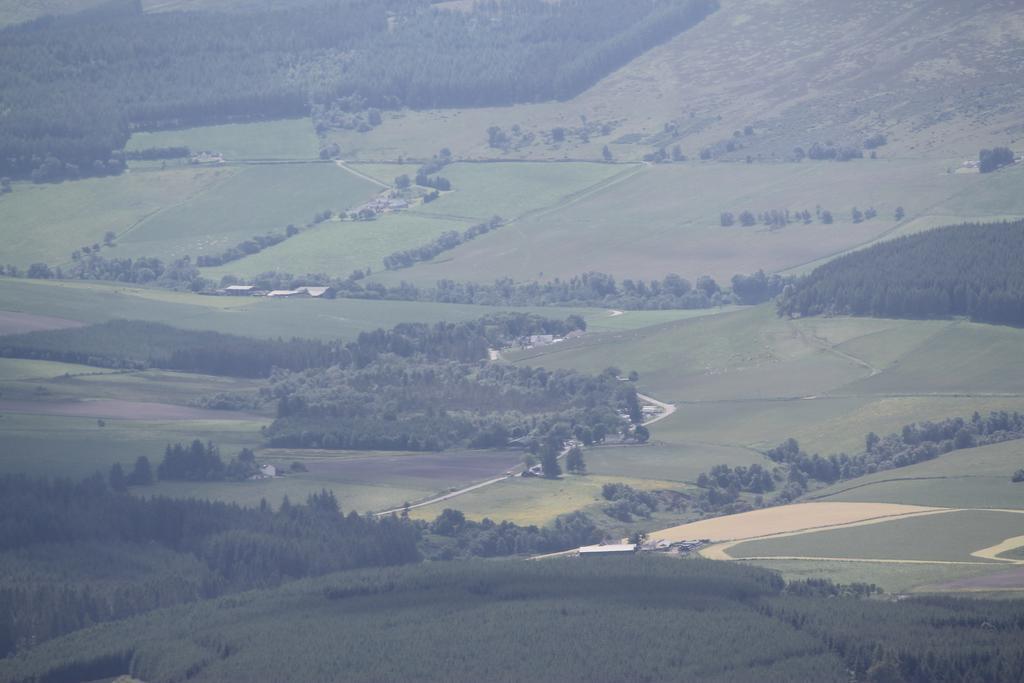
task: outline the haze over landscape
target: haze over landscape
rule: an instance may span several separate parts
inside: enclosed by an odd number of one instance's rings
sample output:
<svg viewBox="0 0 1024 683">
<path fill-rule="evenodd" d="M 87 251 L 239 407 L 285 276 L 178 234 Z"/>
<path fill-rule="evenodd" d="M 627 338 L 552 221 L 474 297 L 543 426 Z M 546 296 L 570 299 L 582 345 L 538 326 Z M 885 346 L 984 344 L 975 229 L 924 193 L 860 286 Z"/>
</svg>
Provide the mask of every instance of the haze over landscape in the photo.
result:
<svg viewBox="0 0 1024 683">
<path fill-rule="evenodd" d="M 0 680 L 21 683 L 221 681 L 1021 681 L 1024 659 L 1024 8 L 1016 0 L 865 2 L 818 0 L 0 0 Z"/>
</svg>

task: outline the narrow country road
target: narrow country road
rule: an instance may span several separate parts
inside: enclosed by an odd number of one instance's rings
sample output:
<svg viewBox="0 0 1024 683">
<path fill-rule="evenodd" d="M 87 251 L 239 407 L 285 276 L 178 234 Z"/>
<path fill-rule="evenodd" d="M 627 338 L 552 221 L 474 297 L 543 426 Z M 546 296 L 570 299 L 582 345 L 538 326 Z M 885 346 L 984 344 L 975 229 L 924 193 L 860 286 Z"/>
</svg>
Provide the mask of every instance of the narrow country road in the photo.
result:
<svg viewBox="0 0 1024 683">
<path fill-rule="evenodd" d="M 498 483 L 517 476 L 523 471 L 521 466 L 512 470 L 512 474 L 508 474 L 482 482 L 423 501 L 408 505 L 409 510 L 424 507 L 448 500 Z M 661 407 L 664 411 L 659 415 L 643 423 L 643 426 L 648 426 L 668 417 L 676 411 L 676 407 L 671 404 L 664 403 L 648 396 L 637 393 L 638 398 L 642 401 Z M 401 506 L 376 513 L 376 516 L 383 516 L 400 513 L 404 510 L 406 506 Z M 572 446 L 566 446 L 558 458 L 564 458 Z"/>
</svg>

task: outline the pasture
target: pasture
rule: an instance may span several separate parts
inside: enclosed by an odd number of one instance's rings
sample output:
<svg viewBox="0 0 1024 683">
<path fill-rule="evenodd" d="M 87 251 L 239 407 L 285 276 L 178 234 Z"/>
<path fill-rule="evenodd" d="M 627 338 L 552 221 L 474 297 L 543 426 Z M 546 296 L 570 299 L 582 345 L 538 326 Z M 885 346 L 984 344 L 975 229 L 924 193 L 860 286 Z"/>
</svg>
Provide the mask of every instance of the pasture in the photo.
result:
<svg viewBox="0 0 1024 683">
<path fill-rule="evenodd" d="M 638 166 L 595 163 L 456 163 L 444 168 L 440 173 L 452 181 L 453 190 L 434 202 L 416 208 L 416 213 L 440 216 L 462 216 L 478 221 L 486 220 L 495 215 L 508 219 L 518 219 L 535 211 L 551 210 L 600 192 L 602 187 L 639 170 Z"/>
<path fill-rule="evenodd" d="M 1024 412 L 1024 397 L 981 396 L 901 396 L 897 397 L 843 396 L 821 396 L 811 400 L 765 400 L 710 402 L 684 402 L 679 404 L 677 412 L 654 427 L 652 433 L 655 440 L 673 442 L 689 439 L 709 443 L 730 444 L 762 450 L 774 447 L 788 438 L 796 438 L 804 450 L 811 454 L 856 453 L 864 449 L 866 435 L 871 432 L 884 435 L 897 431 L 907 424 L 954 417 L 968 418 L 976 411 L 983 415 L 993 411 Z"/>
<path fill-rule="evenodd" d="M 811 494 L 812 499 L 826 501 L 857 501 L 887 503 L 899 501 L 910 504 L 950 507 L 994 508 L 1024 508 L 1024 492 L 1020 484 L 1011 483 L 1012 473 L 1024 467 L 1024 441 L 1017 440 L 976 448 L 959 450 L 908 467 L 874 473 L 854 480 L 837 484 Z"/>
<path fill-rule="evenodd" d="M 118 238 L 118 246 L 110 252 L 119 256 L 157 256 L 165 260 L 203 254 L 217 254 L 253 236 L 273 232 L 282 233 L 288 224 L 302 226 L 312 221 L 314 215 L 324 210 L 345 211 L 377 194 L 377 186 L 327 163 L 303 164 L 272 164 L 235 167 L 225 181 L 210 190 L 147 218 Z"/>
<path fill-rule="evenodd" d="M 300 118 L 250 123 L 239 123 L 150 132 L 135 132 L 125 146 L 128 151 L 147 149 L 186 146 L 191 152 L 210 151 L 221 154 L 227 162 L 259 160 L 270 160 L 277 161 L 292 160 L 311 161 L 319 158 L 319 143 L 311 119 Z"/>
<path fill-rule="evenodd" d="M 217 280 L 224 275 L 234 275 L 250 278 L 265 272 L 284 272 L 296 274 L 323 273 L 342 278 L 357 269 L 383 270 L 382 259 L 395 251 L 415 248 L 432 241 L 444 232 L 451 230 L 462 231 L 471 225 L 465 221 L 407 214 L 385 214 L 371 221 L 348 221 L 330 220 L 308 228 L 294 237 L 259 253 L 215 268 L 202 269 L 204 276 Z"/>
<path fill-rule="evenodd" d="M 80 479 L 101 471 L 104 475 L 115 461 L 129 467 L 140 456 L 146 455 L 154 464 L 159 462 L 168 443 L 189 442 L 194 439 L 211 440 L 218 445 L 225 456 L 232 457 L 243 447 L 256 448 L 260 443 L 259 422 L 235 419 L 209 420 L 154 420 L 150 421 L 107 419 L 102 427 L 95 418 L 1 413 L 0 428 L 4 437 L 4 449 L 0 461 L 0 472 L 44 477 L 61 476 Z"/>
<path fill-rule="evenodd" d="M 681 490 L 680 482 L 667 482 L 643 478 L 610 477 L 590 474 L 584 476 L 568 475 L 556 480 L 537 478 L 512 477 L 493 485 L 472 491 L 458 497 L 412 510 L 411 516 L 418 519 L 432 520 L 446 508 L 461 510 L 469 519 L 479 520 L 487 518 L 497 521 L 507 520 L 522 525 L 546 525 L 560 515 L 598 505 L 604 502 L 600 491 L 605 483 L 624 483 L 641 490 Z M 602 520 L 599 514 L 597 521 L 610 521 L 607 517 Z"/>
<path fill-rule="evenodd" d="M 896 561 L 991 563 L 999 566 L 999 561 L 976 556 L 971 553 L 999 544 L 1010 537 L 1019 536 L 1024 525 L 1024 512 L 989 510 L 952 510 L 946 512 L 894 519 L 874 524 L 802 533 L 779 538 L 747 541 L 730 547 L 726 552 L 732 558 L 784 557 Z"/>
<path fill-rule="evenodd" d="M 757 560 L 742 562 L 779 572 L 788 581 L 815 579 L 827 579 L 837 583 L 862 583 L 875 584 L 888 593 L 938 592 L 944 590 L 963 590 L 973 583 L 986 581 L 986 577 L 1003 573 L 998 566 L 985 565 L 879 563 L 840 561 L 784 560 Z M 965 587 L 955 589 L 951 585 Z"/>
<path fill-rule="evenodd" d="M 795 398 L 824 393 L 868 374 L 866 369 L 849 360 L 830 353 L 800 334 L 799 324 L 777 318 L 772 307 L 764 305 L 715 316 L 699 317 L 641 329 L 588 337 L 524 356 L 511 356 L 512 361 L 555 368 L 563 367 L 597 373 L 610 366 L 639 371 L 641 390 L 667 402 L 781 398 Z"/>
<path fill-rule="evenodd" d="M 485 221 L 496 215 L 511 220 L 536 211 L 546 210 L 578 199 L 627 170 L 604 164 L 475 164 L 457 163 L 444 168 L 441 173 L 452 181 L 454 189 L 433 202 L 416 206 L 406 211 L 381 215 L 372 221 L 331 221 L 320 224 L 283 243 L 244 259 L 204 271 L 207 276 L 217 278 L 227 273 L 249 277 L 266 271 L 282 271 L 300 274 L 314 272 L 343 276 L 358 268 L 378 271 L 381 279 L 400 281 L 409 270 L 383 274 L 382 259 L 393 252 L 422 246 L 449 230 L 463 231 L 473 224 Z M 390 185 L 401 174 L 415 175 L 416 166 L 351 164 L 351 169 Z M 436 263 L 443 263 L 448 255 L 442 253 Z M 437 278 L 445 277 L 444 273 L 437 273 Z M 511 225 L 500 230 L 512 230 Z"/>
<path fill-rule="evenodd" d="M 150 217 L 156 218 L 159 212 L 183 204 L 227 182 L 239 169 L 184 166 L 163 171 L 129 172 L 118 176 L 87 179 L 54 184 L 15 183 L 13 192 L 0 200 L 0 261 L 24 268 L 36 261 L 57 265 L 71 263 L 71 252 L 85 245 L 102 244 L 107 230 L 119 235 L 129 233 Z M 105 257 L 122 256 L 123 248 L 102 249 Z M 164 254 L 150 253 L 145 255 L 166 258 Z"/>
<path fill-rule="evenodd" d="M 8 404 L 7 410 L 15 410 L 11 403 L 28 402 L 45 412 L 53 413 L 58 403 L 80 402 L 93 400 L 93 409 L 102 413 L 85 413 L 93 417 L 116 417 L 121 409 L 117 404 L 128 404 L 131 413 L 131 404 L 188 407 L 198 398 L 219 393 L 255 393 L 260 385 L 259 381 L 225 377 L 153 370 L 139 371 L 114 371 L 89 366 L 47 361 L 0 358 L 0 402 Z M 96 399 L 117 403 L 113 405 L 95 402 Z M 57 412 L 68 413 L 68 408 Z"/>
<path fill-rule="evenodd" d="M 969 204 L 976 188 L 990 181 L 986 176 L 945 175 L 942 161 L 928 160 L 864 160 L 847 163 L 756 164 L 690 163 L 648 166 L 621 173 L 583 198 L 518 221 L 514 229 L 485 235 L 446 254 L 443 264 L 417 266 L 402 276 L 417 282 L 442 276 L 457 280 L 490 281 L 498 274 L 524 280 L 563 277 L 592 270 L 614 273 L 617 277 L 658 278 L 673 272 L 692 279 L 706 273 L 724 282 L 737 273 L 784 271 L 837 254 L 895 232 L 902 225 L 893 218 L 896 206 L 904 206 L 908 221 L 929 214 L 935 206 L 955 196 L 963 196 L 962 216 L 974 216 L 989 212 Z M 816 206 L 833 212 L 835 223 L 792 223 L 780 229 L 720 225 L 720 213 L 780 209 L 816 211 Z M 851 218 L 852 207 L 875 207 L 879 217 L 854 224 Z M 1015 214 L 1016 200 L 1006 199 L 998 214 Z"/>
</svg>

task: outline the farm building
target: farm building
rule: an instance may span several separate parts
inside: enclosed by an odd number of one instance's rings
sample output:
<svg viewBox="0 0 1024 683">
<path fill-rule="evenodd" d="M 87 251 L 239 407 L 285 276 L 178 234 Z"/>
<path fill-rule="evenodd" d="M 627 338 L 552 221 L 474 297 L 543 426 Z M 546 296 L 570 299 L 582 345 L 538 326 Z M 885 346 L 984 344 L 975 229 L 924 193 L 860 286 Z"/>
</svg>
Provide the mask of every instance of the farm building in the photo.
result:
<svg viewBox="0 0 1024 683">
<path fill-rule="evenodd" d="M 240 296 L 245 296 L 252 295 L 256 289 L 254 285 L 232 285 L 225 288 L 224 292 L 229 295 Z"/>
<path fill-rule="evenodd" d="M 275 466 L 270 464 L 260 465 L 260 472 L 263 477 L 272 478 L 277 476 L 277 471 Z"/>
<path fill-rule="evenodd" d="M 628 556 L 634 554 L 638 547 L 634 544 L 609 544 L 607 545 L 600 545 L 586 546 L 579 548 L 578 553 L 579 557 L 599 557 Z"/>
<path fill-rule="evenodd" d="M 298 289 L 293 290 L 273 290 L 268 292 L 267 296 L 274 298 L 280 298 L 297 296 L 305 293 Z"/>
</svg>

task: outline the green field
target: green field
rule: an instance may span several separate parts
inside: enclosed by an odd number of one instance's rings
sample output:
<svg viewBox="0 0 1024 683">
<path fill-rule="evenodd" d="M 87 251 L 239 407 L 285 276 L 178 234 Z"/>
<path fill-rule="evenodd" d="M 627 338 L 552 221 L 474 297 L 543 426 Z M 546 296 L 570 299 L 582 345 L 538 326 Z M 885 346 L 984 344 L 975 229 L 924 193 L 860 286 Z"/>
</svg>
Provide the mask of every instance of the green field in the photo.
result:
<svg viewBox="0 0 1024 683">
<path fill-rule="evenodd" d="M 253 123 L 231 124 L 152 132 L 140 132 L 133 134 L 126 146 L 127 150 L 186 146 L 193 152 L 210 151 L 222 154 L 226 162 L 245 160 L 316 160 L 319 156 L 319 144 L 311 120 L 302 118 Z"/>
<path fill-rule="evenodd" d="M 216 254 L 250 237 L 271 232 L 283 233 L 287 224 L 301 226 L 312 221 L 314 214 L 324 210 L 344 211 L 372 197 L 378 189 L 375 185 L 342 170 L 332 164 L 310 163 L 306 164 L 245 165 L 222 183 L 195 198 L 149 217 L 118 239 L 118 247 L 110 251 L 119 256 L 158 256 L 166 260 L 187 255 Z"/>
<path fill-rule="evenodd" d="M 694 312 L 678 311 L 608 317 L 607 310 L 579 308 L 548 308 L 508 309 L 472 305 L 343 299 L 325 300 L 300 299 L 284 300 L 263 298 L 205 296 L 125 285 L 14 279 L 0 279 L 0 310 L 28 312 L 90 323 L 102 322 L 116 318 L 171 323 L 178 327 L 265 338 L 298 337 L 321 339 L 351 338 L 363 331 L 392 327 L 400 322 L 456 322 L 475 319 L 503 310 L 522 310 L 554 318 L 564 318 L 572 314 L 582 315 L 595 330 L 628 328 L 629 324 L 641 327 L 655 320 L 691 317 Z"/>
<path fill-rule="evenodd" d="M 972 552 L 995 545 L 1009 538 L 1020 535 L 1024 524 L 1024 513 L 997 511 L 958 510 L 950 512 L 852 527 L 807 533 L 775 539 L 749 541 L 730 547 L 728 553 L 734 558 L 767 557 L 806 557 L 986 563 L 1002 566 L 1006 564 L 971 556 Z"/>
<path fill-rule="evenodd" d="M 811 579 L 826 579 L 838 583 L 872 583 L 881 588 L 887 593 L 907 593 L 923 587 L 963 578 L 994 573 L 1000 570 L 1000 565 L 965 565 L 874 563 L 839 561 L 772 560 L 756 560 L 748 563 L 778 572 L 788 581 Z"/>
<path fill-rule="evenodd" d="M 89 179 L 52 185 L 15 184 L 15 191 L 0 201 L 0 236 L 6 245 L 0 252 L 0 260 L 23 268 L 38 260 L 53 265 L 68 264 L 75 248 L 102 242 L 107 231 L 116 233 L 116 246 L 101 251 L 106 258 L 152 256 L 168 261 L 174 258 L 217 253 L 255 235 L 284 231 L 286 224 L 305 225 L 321 210 L 344 211 L 375 195 L 378 187 L 329 163 L 209 167 L 179 166 L 165 170 L 137 170 L 115 177 Z"/>
<path fill-rule="evenodd" d="M 443 168 L 441 174 L 451 180 L 454 189 L 435 202 L 416 208 L 417 213 L 441 216 L 462 216 L 480 221 L 497 215 L 507 219 L 518 218 L 533 211 L 556 207 L 582 198 L 592 192 L 599 192 L 602 184 L 620 176 L 626 176 L 637 170 L 637 166 L 619 166 L 597 163 L 491 163 L 481 164 L 457 163 Z"/>
<path fill-rule="evenodd" d="M 65 375 L 77 375 L 101 372 L 95 367 L 65 363 L 22 359 L 0 358 L 0 382 L 35 380 L 47 380 Z"/>
<path fill-rule="evenodd" d="M 772 398 L 794 398 L 823 393 L 868 374 L 867 370 L 848 360 L 825 351 L 817 344 L 800 336 L 799 323 L 778 319 L 769 304 L 714 316 L 678 321 L 642 329 L 585 338 L 547 350 L 524 352 L 511 360 L 530 364 L 598 372 L 610 366 L 639 371 L 641 390 L 667 402 L 745 400 Z"/>
<path fill-rule="evenodd" d="M 357 268 L 381 271 L 383 258 L 393 252 L 422 246 L 449 230 L 463 231 L 472 224 L 485 221 L 496 215 L 509 220 L 574 201 L 614 175 L 633 171 L 603 164 L 462 164 L 447 166 L 441 173 L 452 180 L 454 189 L 435 201 L 397 214 L 385 214 L 370 222 L 329 222 L 321 224 L 286 242 L 244 259 L 205 271 L 206 276 L 217 278 L 227 273 L 249 277 L 266 271 L 283 271 L 295 273 L 321 272 L 337 276 L 346 275 Z M 415 175 L 416 166 L 353 164 L 353 170 L 390 184 L 398 174 Z M 385 277 L 401 280 L 405 270 Z M 447 255 L 441 255 L 437 262 L 443 262 Z M 501 230 L 515 230 L 511 225 Z"/>
<path fill-rule="evenodd" d="M 7 400 L 75 400 L 95 398 L 189 406 L 198 397 L 220 393 L 255 393 L 260 383 L 254 380 L 154 370 L 131 372 L 107 370 L 95 367 L 47 361 L 0 358 L 0 397 Z"/>
<path fill-rule="evenodd" d="M 678 412 L 651 427 L 651 443 L 642 447 L 605 447 L 587 451 L 588 469 L 596 475 L 688 482 L 717 463 L 735 466 L 767 462 L 758 453 L 792 437 L 809 453 L 862 452 L 866 435 L 873 431 L 884 436 L 912 423 L 1003 410 L 1024 411 L 1017 373 L 1020 331 L 1010 328 L 944 321 L 909 321 L 856 318 L 819 318 L 790 321 L 777 318 L 768 305 L 718 315 L 590 336 L 554 347 L 511 354 L 513 362 L 593 372 L 612 366 L 639 372 L 638 390 L 677 405 Z M 879 502 L 981 506 L 1010 505 L 1019 493 L 1009 485 L 1009 468 L 996 480 L 969 479 L 966 483 L 923 482 L 904 500 L 900 488 L 882 497 Z M 569 511 L 577 498 L 552 496 L 549 501 L 530 498 L 530 504 Z M 931 365 L 943 369 L 929 375 L 926 366 L 916 358 L 926 351 Z M 866 391 L 861 387 L 885 381 L 888 391 Z M 965 463 L 979 451 L 962 451 Z M 844 500 L 873 500 L 868 493 Z M 473 502 L 472 509 L 482 513 L 485 505 Z M 903 469 L 884 474 L 902 478 Z M 836 488 L 857 485 L 853 480 Z M 632 313 L 611 320 L 627 320 Z M 956 392 L 958 385 L 972 392 Z"/>
<path fill-rule="evenodd" d="M 0 238 L 4 244 L 0 251 L 0 260 L 24 268 L 34 262 L 45 262 L 53 265 L 70 263 L 71 252 L 82 246 L 102 243 L 107 230 L 121 235 L 163 210 L 183 204 L 225 183 L 238 171 L 234 168 L 181 167 L 164 171 L 133 172 L 114 177 L 94 178 L 57 184 L 34 185 L 27 183 L 15 183 L 13 192 L 0 199 Z M 121 256 L 122 248 L 103 249 L 104 257 Z"/>
<path fill-rule="evenodd" d="M 969 198 L 990 179 L 984 176 L 946 175 L 942 162 L 930 160 L 861 161 L 844 164 L 680 164 L 651 166 L 623 175 L 582 200 L 518 222 L 514 231 L 498 231 L 455 249 L 440 265 L 419 265 L 403 276 L 419 281 L 443 275 L 452 279 L 486 281 L 502 274 L 520 279 L 563 277 L 591 270 L 615 273 L 619 277 L 653 278 L 672 272 L 691 278 L 707 273 L 724 282 L 737 273 L 787 270 L 874 240 L 900 227 L 892 217 L 896 206 L 904 206 L 909 220 L 929 213 L 935 205 L 957 195 Z M 774 232 L 761 226 L 722 228 L 719 223 L 720 212 L 762 211 L 771 209 L 814 210 L 817 205 L 834 212 L 833 225 L 794 223 Z M 849 215 L 852 207 L 876 207 L 879 218 L 854 225 Z M 999 213 L 1015 213 L 1016 202 L 1007 198 Z M 978 215 L 983 207 L 967 204 L 964 215 Z"/>
<path fill-rule="evenodd" d="M 524 525 L 546 525 L 560 515 L 581 509 L 594 508 L 603 502 L 600 490 L 605 483 L 624 483 L 642 490 L 681 490 L 688 487 L 677 482 L 668 482 L 642 477 L 612 477 L 589 474 L 584 476 L 568 475 L 556 480 L 537 478 L 512 477 L 496 484 L 473 491 L 453 499 L 414 509 L 411 513 L 414 518 L 432 520 L 446 508 L 458 509 L 471 519 L 489 518 L 496 521 L 507 520 Z M 656 526 L 681 523 L 672 518 Z"/>
<path fill-rule="evenodd" d="M 189 442 L 194 439 L 211 440 L 221 448 L 223 454 L 231 457 L 244 447 L 256 447 L 260 444 L 259 422 L 237 420 L 163 421 L 147 422 L 131 420 L 107 419 L 102 427 L 92 418 L 5 414 L 0 419 L 4 442 L 3 454 L 0 458 L 0 471 L 45 477 L 60 476 L 78 479 L 100 472 L 105 473 L 115 461 L 129 466 L 140 456 L 145 455 L 155 464 L 161 459 L 167 443 Z"/>
<path fill-rule="evenodd" d="M 1024 411 L 1024 397 L 907 396 L 903 397 L 823 397 L 814 400 L 709 402 L 683 403 L 674 415 L 654 427 L 654 438 L 672 441 L 686 438 L 715 443 L 732 443 L 761 450 L 774 447 L 789 437 L 796 438 L 807 453 L 855 453 L 863 450 L 866 436 L 869 432 L 885 435 L 899 430 L 906 424 L 955 417 L 968 418 L 976 411 L 982 414 L 992 411 Z"/>
<path fill-rule="evenodd" d="M 840 483 L 810 495 L 814 500 L 913 504 L 943 507 L 1015 508 L 1024 509 L 1024 487 L 1011 482 L 1012 473 L 1024 467 L 1024 441 L 1017 440 L 977 448 L 954 451 L 934 459 L 903 468 L 875 473 L 850 481 Z"/>
<path fill-rule="evenodd" d="M 307 229 L 295 237 L 249 257 L 214 268 L 203 269 L 203 275 L 216 280 L 227 274 L 250 278 L 265 272 L 286 272 L 296 274 L 322 273 L 341 278 L 358 269 L 383 270 L 382 259 L 394 251 L 415 248 L 432 241 L 442 233 L 451 230 L 463 231 L 471 224 L 464 221 L 405 214 L 386 214 L 372 221 L 328 221 Z"/>
</svg>

